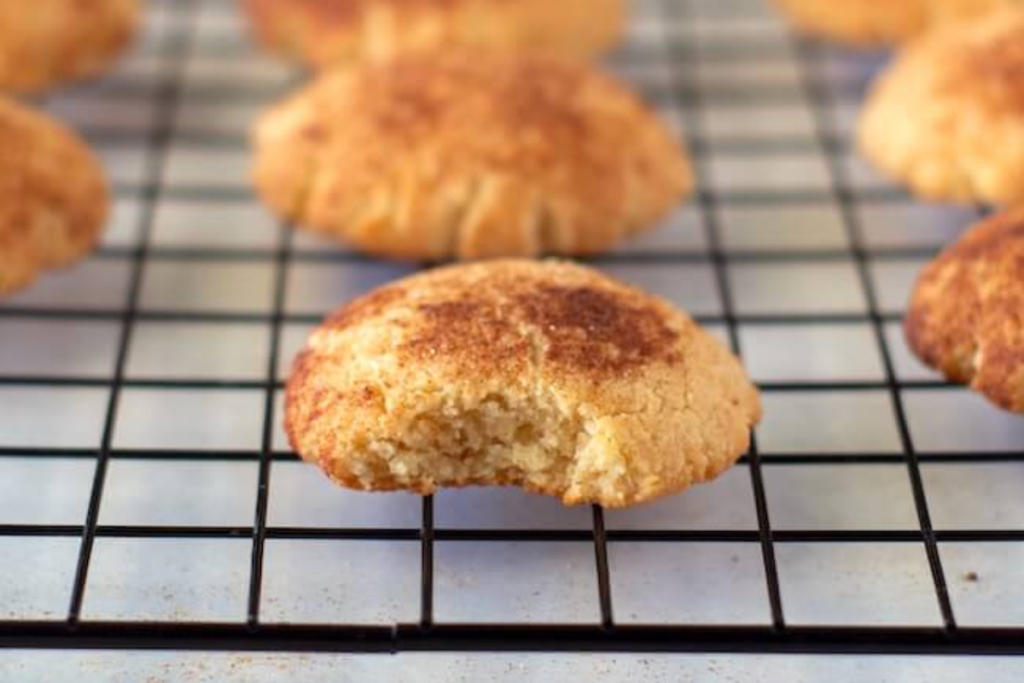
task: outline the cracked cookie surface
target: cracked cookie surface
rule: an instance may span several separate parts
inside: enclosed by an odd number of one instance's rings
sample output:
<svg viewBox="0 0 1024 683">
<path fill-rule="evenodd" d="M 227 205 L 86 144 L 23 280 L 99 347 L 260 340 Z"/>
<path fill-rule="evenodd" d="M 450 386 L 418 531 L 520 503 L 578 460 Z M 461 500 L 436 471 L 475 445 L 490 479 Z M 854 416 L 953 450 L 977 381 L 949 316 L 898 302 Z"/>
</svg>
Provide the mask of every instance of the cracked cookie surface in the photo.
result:
<svg viewBox="0 0 1024 683">
<path fill-rule="evenodd" d="M 1008 205 L 1024 203 L 1024 3 L 1015 9 L 1001 11 L 976 22 L 943 29 L 911 43 L 879 79 L 869 97 L 858 124 L 858 142 L 861 152 L 881 170 L 909 186 L 912 191 L 928 199 Z"/>
<path fill-rule="evenodd" d="M 1024 208 L 991 217 L 971 229 L 922 272 L 914 291 L 905 324 L 905 330 L 909 345 L 924 362 L 941 371 L 951 380 L 969 385 L 994 403 L 1010 411 L 1024 414 Z"/>
<path fill-rule="evenodd" d="M 275 212 L 307 229 L 336 237 L 377 255 L 409 260 L 598 253 L 624 238 L 651 228 L 674 207 L 692 185 L 691 168 L 677 140 L 657 116 L 621 84 L 593 69 L 549 56 L 500 56 L 451 51 L 326 75 L 265 115 L 255 129 L 256 163 L 254 177 L 259 194 Z"/>
<path fill-rule="evenodd" d="M 105 69 L 126 47 L 136 32 L 140 11 L 138 0 L 7 0 L 0 3 L 0 90 L 22 93 L 40 92 L 56 84 L 92 76 Z"/>
<path fill-rule="evenodd" d="M 608 49 L 620 40 L 626 21 L 627 0 L 245 0 L 244 5 L 257 38 L 268 48 L 316 68 L 345 65 L 456 46 L 464 48 L 509 51 L 524 49 L 554 51 L 573 57 L 589 57 Z"/>
<path fill-rule="evenodd" d="M 760 419 L 759 396 L 735 357 L 684 314 L 666 302 L 583 267 L 563 263 L 504 260 L 437 269 L 390 284 L 343 307 L 316 330 L 295 363 L 286 394 L 286 429 L 295 451 L 345 486 L 366 490 L 409 490 L 428 495 L 443 486 L 512 485 L 560 498 L 567 504 L 595 503 L 616 508 L 647 501 L 715 478 L 748 449 L 750 428 Z"/>
<path fill-rule="evenodd" d="M 12 100 L 0 97 L 0 296 L 29 285 L 41 270 L 64 267 L 81 258 L 96 246 L 108 212 L 108 192 L 102 168 L 91 152 L 77 136 L 55 121 Z"/>
</svg>

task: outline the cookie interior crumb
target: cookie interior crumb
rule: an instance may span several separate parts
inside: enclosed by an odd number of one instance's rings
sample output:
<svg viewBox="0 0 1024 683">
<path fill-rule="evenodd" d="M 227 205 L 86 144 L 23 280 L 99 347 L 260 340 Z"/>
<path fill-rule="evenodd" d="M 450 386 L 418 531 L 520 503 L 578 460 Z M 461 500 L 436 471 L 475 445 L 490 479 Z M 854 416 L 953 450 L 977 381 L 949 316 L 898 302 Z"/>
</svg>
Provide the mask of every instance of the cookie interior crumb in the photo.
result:
<svg viewBox="0 0 1024 683">
<path fill-rule="evenodd" d="M 554 486 L 564 490 L 572 487 L 573 467 L 591 447 L 587 426 L 580 418 L 560 411 L 551 398 L 540 395 L 522 397 L 494 393 L 460 406 L 443 400 L 420 412 L 409 415 L 407 423 L 399 427 L 400 439 L 380 439 L 359 443 L 351 454 L 350 466 L 366 487 L 390 480 L 397 488 L 417 487 L 426 478 L 439 487 L 455 485 L 468 481 L 495 481 L 538 489 Z M 607 493 L 616 487 L 614 471 L 608 471 L 608 482 L 598 483 L 598 487 Z"/>
</svg>

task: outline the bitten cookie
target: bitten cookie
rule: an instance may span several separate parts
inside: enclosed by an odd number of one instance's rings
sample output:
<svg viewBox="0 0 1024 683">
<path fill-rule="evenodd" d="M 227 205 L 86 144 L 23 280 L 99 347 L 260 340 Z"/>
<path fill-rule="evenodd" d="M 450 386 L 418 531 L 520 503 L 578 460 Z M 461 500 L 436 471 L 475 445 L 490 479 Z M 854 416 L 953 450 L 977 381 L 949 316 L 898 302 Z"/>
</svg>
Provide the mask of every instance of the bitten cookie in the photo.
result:
<svg viewBox="0 0 1024 683">
<path fill-rule="evenodd" d="M 23 93 L 41 91 L 55 84 L 95 75 L 104 69 L 124 49 L 136 32 L 139 14 L 138 0 L 7 0 L 0 3 L 0 90 Z"/>
<path fill-rule="evenodd" d="M 1017 209 L 989 219 L 971 229 L 922 272 L 914 291 L 905 325 L 909 345 L 924 362 L 941 371 L 951 380 L 967 384 L 1003 408 L 1024 414 L 1024 209 Z"/>
<path fill-rule="evenodd" d="M 22 288 L 31 282 L 40 270 L 65 266 L 77 260 L 92 249 L 97 242 L 108 212 L 108 193 L 101 167 L 83 142 L 71 132 L 48 117 L 0 96 L 0 295 Z"/>
<path fill-rule="evenodd" d="M 671 132 L 641 101 L 618 82 L 589 67 L 548 56 L 508 56 L 447 52 L 328 74 L 263 116 L 255 131 L 256 162 L 254 178 L 260 196 L 276 213 L 309 229 L 339 238 L 377 255 L 411 260 L 594 253 L 604 251 L 624 237 L 652 228 L 690 190 L 692 179 L 689 163 Z"/>
<path fill-rule="evenodd" d="M 346 305 L 316 331 L 297 360 L 287 386 L 286 428 L 295 450 L 343 486 L 367 490 L 405 489 L 428 495 L 443 486 L 518 485 L 530 491 L 560 497 L 565 504 L 597 503 L 609 507 L 633 505 L 707 481 L 729 468 L 748 447 L 750 428 L 760 419 L 759 397 L 736 358 L 690 319 L 664 301 L 610 279 L 590 269 L 564 263 L 505 260 L 443 268 L 399 281 Z"/>
<path fill-rule="evenodd" d="M 912 43 L 875 85 L 859 120 L 858 143 L 863 154 L 885 172 L 909 186 L 912 191 L 928 199 L 1003 204 L 1024 202 L 1024 4 L 1019 9 L 999 12 L 978 22 L 941 30 Z"/>
<path fill-rule="evenodd" d="M 1020 0 L 773 0 L 796 27 L 804 32 L 840 42 L 858 46 L 888 45 L 901 43 L 935 27 L 972 20 L 998 9 L 1011 6 Z"/>
<path fill-rule="evenodd" d="M 536 49 L 583 57 L 594 55 L 608 49 L 620 40 L 625 24 L 626 0 L 245 0 L 245 5 L 254 31 L 261 42 L 271 49 L 316 68 L 339 64 L 345 64 L 455 46 L 493 50 Z"/>
</svg>

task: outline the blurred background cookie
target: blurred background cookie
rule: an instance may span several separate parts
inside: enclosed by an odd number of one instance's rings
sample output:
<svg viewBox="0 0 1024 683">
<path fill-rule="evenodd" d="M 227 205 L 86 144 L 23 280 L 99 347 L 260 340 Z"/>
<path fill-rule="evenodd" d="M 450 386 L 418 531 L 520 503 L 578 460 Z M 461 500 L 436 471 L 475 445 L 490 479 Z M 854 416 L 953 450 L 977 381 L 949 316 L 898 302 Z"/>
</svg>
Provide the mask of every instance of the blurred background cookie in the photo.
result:
<svg viewBox="0 0 1024 683">
<path fill-rule="evenodd" d="M 626 0 L 398 0 L 243 0 L 254 31 L 261 42 L 271 49 L 316 68 L 451 46 L 507 50 L 523 49 L 548 50 L 581 57 L 597 54 L 617 43 L 624 29 L 626 17 Z"/>
<path fill-rule="evenodd" d="M 256 161 L 255 182 L 262 199 L 280 215 L 314 231 L 337 237 L 377 255 L 414 260 L 602 252 L 624 237 L 651 228 L 689 191 L 692 178 L 687 159 L 668 128 L 629 89 L 592 68 L 550 56 L 479 54 L 458 51 L 402 58 L 353 70 L 328 74 L 265 115 L 255 130 Z"/>
<path fill-rule="evenodd" d="M 967 21 L 980 17 L 997 9 L 1011 6 L 1018 0 L 772 0 L 797 28 L 811 35 L 853 45 L 866 46 L 899 44 L 934 27 Z"/>
<path fill-rule="evenodd" d="M 653 499 L 714 478 L 748 449 L 750 427 L 760 419 L 759 396 L 735 357 L 689 318 L 666 302 L 582 267 L 558 262 L 493 261 L 434 270 L 387 286 L 343 307 L 314 333 L 295 365 L 287 387 L 286 427 L 295 450 L 344 486 L 367 490 L 405 489 L 428 495 L 442 486 L 513 485 L 560 498 L 567 504 L 594 503 L 616 508 Z"/>
<path fill-rule="evenodd" d="M 859 121 L 858 142 L 862 153 L 883 171 L 909 186 L 912 191 L 929 199 L 1002 204 L 1024 203 L 1024 4 L 1016 9 L 997 13 L 977 22 L 938 31 L 910 44 L 874 87 Z"/>
<path fill-rule="evenodd" d="M 951 380 L 967 384 L 1003 408 L 1024 414 L 1024 209 L 1017 209 L 989 219 L 974 227 L 925 269 L 917 282 L 906 321 L 906 334 L 910 346 L 925 363 L 941 371 Z"/>
<path fill-rule="evenodd" d="M 0 296 L 30 284 L 40 270 L 66 266 L 90 251 L 97 242 L 108 212 L 108 195 L 102 169 L 90 151 L 78 137 L 50 118 L 0 96 Z"/>
<path fill-rule="evenodd" d="M 137 0 L 7 0 L 0 3 L 0 90 L 23 93 L 41 91 L 59 83 L 92 76 L 104 70 L 122 52 L 136 32 L 140 10 Z"/>
</svg>

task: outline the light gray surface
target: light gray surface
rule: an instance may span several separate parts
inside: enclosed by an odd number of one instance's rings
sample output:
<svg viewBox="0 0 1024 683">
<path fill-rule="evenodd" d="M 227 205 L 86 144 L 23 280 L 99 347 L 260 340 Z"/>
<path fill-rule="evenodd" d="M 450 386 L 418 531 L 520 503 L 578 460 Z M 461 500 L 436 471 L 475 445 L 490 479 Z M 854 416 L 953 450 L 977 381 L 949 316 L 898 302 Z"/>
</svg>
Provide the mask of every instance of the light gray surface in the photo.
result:
<svg viewBox="0 0 1024 683">
<path fill-rule="evenodd" d="M 898 258 L 900 259 L 873 260 L 869 265 L 871 281 L 876 293 L 879 308 L 881 313 L 903 313 L 909 300 L 913 285 L 918 273 L 927 263 L 927 259 L 915 258 Z"/>
<path fill-rule="evenodd" d="M 691 206 L 681 208 L 668 217 L 658 228 L 635 237 L 619 246 L 618 253 L 659 253 L 680 254 L 707 253 L 707 240 L 698 212 Z"/>
<path fill-rule="evenodd" d="M 27 309 L 52 308 L 87 311 L 114 311 L 122 309 L 127 297 L 129 267 L 126 261 L 106 259 L 93 257 L 70 269 L 47 273 L 32 287 L 4 300 L 4 304 Z"/>
<path fill-rule="evenodd" d="M 115 365 L 119 328 L 116 323 L 101 321 L 25 320 L 7 320 L 0 328 L 0 373 L 7 375 L 30 375 L 40 377 L 109 377 Z"/>
<path fill-rule="evenodd" d="M 760 548 L 756 543 L 737 544 L 721 543 L 616 543 L 609 545 L 609 559 L 617 621 L 626 624 L 769 624 L 771 619 Z M 731 597 L 726 602 L 720 598 L 725 593 Z"/>
<path fill-rule="evenodd" d="M 766 392 L 763 396 L 765 418 L 757 433 L 762 453 L 785 453 L 819 454 L 824 453 L 901 453 L 902 449 L 889 393 L 883 390 L 849 392 L 834 391 L 826 392 L 797 391 L 781 392 Z"/>
<path fill-rule="evenodd" d="M 818 544 L 789 543 L 776 546 L 783 603 L 790 624 L 877 625 L 900 625 L 937 626 L 941 624 L 937 601 L 923 546 L 912 543 L 871 544 L 867 543 L 836 543 Z"/>
<path fill-rule="evenodd" d="M 716 288 L 714 272 L 708 264 L 694 264 L 684 271 L 674 264 L 653 264 L 603 264 L 599 269 L 614 277 L 631 283 L 668 300 L 694 315 L 720 315 L 722 311 L 722 304 Z"/>
<path fill-rule="evenodd" d="M 948 451 L 964 453 L 992 451 L 1020 450 L 1024 441 L 1024 421 L 1018 416 L 996 410 L 980 396 L 964 389 L 947 390 L 915 390 L 906 392 L 904 399 L 911 434 L 920 451 Z"/>
<path fill-rule="evenodd" d="M 728 205 L 720 207 L 718 213 L 721 223 L 723 247 L 729 251 L 762 252 L 795 251 L 809 251 L 817 249 L 840 249 L 848 246 L 848 240 L 841 217 L 836 207 L 827 202 L 788 206 L 760 206 Z"/>
<path fill-rule="evenodd" d="M 701 112 L 704 130 L 712 137 L 717 140 L 782 137 L 811 139 L 813 135 L 813 118 L 805 105 L 788 103 L 769 105 L 759 109 L 757 118 L 751 118 L 745 107 L 724 105 L 715 103 L 704 107 Z"/>
<path fill-rule="evenodd" d="M 0 574 L 0 619 L 59 619 L 66 613 L 80 543 L 77 538 L 54 538 L 44 537 L 34 538 L 0 537 L 0 564 L 4 569 Z"/>
<path fill-rule="evenodd" d="M 270 332 L 265 325 L 240 323 L 231 325 L 150 321 L 137 324 L 125 371 L 127 377 L 141 379 L 202 380 L 257 380 L 266 377 L 267 356 L 270 348 Z"/>
<path fill-rule="evenodd" d="M 0 457 L 0 518 L 4 523 L 21 524 L 79 524 L 84 520 L 91 491 L 95 460 L 91 458 L 57 458 L 41 461 L 37 457 Z"/>
<path fill-rule="evenodd" d="M 788 314 L 821 315 L 865 312 L 867 304 L 857 277 L 853 260 L 823 263 L 747 263 L 731 264 L 728 270 L 734 291 L 736 311 L 743 314 Z"/>
<path fill-rule="evenodd" d="M 780 192 L 806 189 L 822 191 L 829 188 L 828 167 L 825 158 L 810 156 L 778 157 L 773 156 L 732 154 L 712 157 L 709 162 L 712 181 L 723 192 Z"/>
<path fill-rule="evenodd" d="M 1024 529 L 1024 496 L 1019 495 L 1024 489 L 1024 463 L 983 463 L 967 464 L 935 463 L 922 466 L 922 477 L 929 493 L 930 508 L 934 526 L 938 529 Z"/>
<path fill-rule="evenodd" d="M 812 382 L 833 383 L 845 381 L 881 381 L 886 377 L 881 355 L 870 324 L 864 323 L 838 325 L 820 324 L 774 326 L 767 325 L 747 326 L 740 329 L 740 340 L 749 374 L 755 382 Z"/>
<path fill-rule="evenodd" d="M 245 615 L 250 544 L 243 539 L 98 538 L 94 547 L 83 612 L 84 619 L 187 622 L 194 621 L 240 621 Z"/>
<path fill-rule="evenodd" d="M 137 239 L 142 202 L 136 197 L 116 197 L 114 201 L 113 210 L 107 230 L 103 236 L 101 244 L 107 246 L 125 247 L 131 245 Z"/>
<path fill-rule="evenodd" d="M 647 505 L 625 510 L 612 510 L 604 512 L 607 529 L 665 529 L 714 530 L 733 529 L 750 530 L 758 528 L 749 468 L 740 464 L 710 484 L 693 489 L 685 496 L 674 496 Z"/>
<path fill-rule="evenodd" d="M 440 542 L 435 545 L 435 615 L 441 621 L 469 623 L 594 623 L 598 622 L 597 583 L 593 545 L 585 542 Z"/>
<path fill-rule="evenodd" d="M 872 248 L 942 247 L 958 236 L 964 226 L 976 218 L 976 212 L 946 206 L 924 205 L 907 200 L 882 204 L 869 205 L 857 204 L 857 214 L 862 228 L 865 244 Z"/>
<path fill-rule="evenodd" d="M 155 246 L 175 247 L 186 249 L 220 248 L 273 249 L 277 242 L 277 223 L 271 215 L 257 206 L 246 203 L 185 200 L 169 200 L 162 202 L 155 216 L 151 243 Z"/>
<path fill-rule="evenodd" d="M 376 683 L 444 681 L 448 683 L 544 683 L 566 679 L 601 683 L 819 683 L 962 683 L 969 680 L 990 683 L 1018 683 L 1024 675 L 1024 660 L 1006 658 L 798 656 L 609 654 L 603 655 L 499 654 L 411 654 L 374 656 L 194 653 L 178 654 L 125 652 L 45 653 L 16 651 L 0 652 L 0 677 L 7 683 L 48 683 L 58 680 L 101 680 L 105 683 L 251 683 L 256 680 L 295 683 Z"/>
<path fill-rule="evenodd" d="M 538 529 L 591 529 L 593 521 L 590 508 L 584 507 L 566 508 L 554 499 L 537 497 L 514 488 L 474 488 L 459 490 L 442 491 L 435 498 L 435 523 L 438 528 L 462 529 L 483 528 Z"/>
<path fill-rule="evenodd" d="M 795 530 L 917 529 L 919 524 L 913 501 L 909 475 L 904 464 L 865 465 L 861 464 L 816 464 L 812 465 L 766 465 L 763 470 L 768 506 L 774 530 Z"/>
<path fill-rule="evenodd" d="M 114 437 L 114 447 L 128 449 L 230 450 L 255 450 L 261 446 L 264 398 L 260 391 L 172 389 L 129 388 L 122 392 L 117 426 Z"/>
<path fill-rule="evenodd" d="M 421 499 L 417 496 L 401 493 L 385 496 L 340 489 L 315 469 L 298 462 L 278 462 L 273 465 L 272 475 L 273 483 L 269 498 L 268 523 L 274 526 L 290 526 L 311 528 L 330 527 L 363 528 L 419 528 L 421 521 Z"/>
<path fill-rule="evenodd" d="M 109 394 L 107 389 L 97 388 L 63 387 L 59 388 L 10 386 L 0 388 L 0 446 L 31 447 L 35 446 L 76 448 L 96 446 L 100 442 Z"/>
<path fill-rule="evenodd" d="M 259 465 L 254 462 L 205 462 L 201 460 L 136 460 L 114 459 L 108 464 L 107 481 L 100 517 L 100 524 L 121 525 L 170 525 L 245 526 L 251 523 L 255 504 Z"/>
<path fill-rule="evenodd" d="M 266 545 L 263 619 L 270 623 L 337 623 L 382 625 L 416 621 L 419 609 L 419 544 L 414 542 L 341 541 L 296 541 L 272 539 Z"/>
<path fill-rule="evenodd" d="M 206 260 L 197 262 L 171 259 L 164 259 L 148 264 L 144 274 L 140 296 L 140 307 L 146 311 L 166 312 L 171 311 L 201 313 L 268 313 L 272 304 L 273 286 L 273 271 L 269 264 Z"/>
<path fill-rule="evenodd" d="M 1021 569 L 1024 565 L 1024 547 L 1020 544 L 994 543 L 945 543 L 940 545 L 940 554 L 949 574 L 951 598 L 963 625 L 973 625 L 1019 627 L 1024 626 L 1024 585 L 1021 581 Z"/>
<path fill-rule="evenodd" d="M 335 263 L 301 263 L 290 268 L 285 305 L 286 312 L 293 314 L 307 314 L 322 316 L 332 311 L 342 304 L 391 280 L 412 273 L 412 268 L 381 263 L 355 263 L 340 267 Z"/>
</svg>

